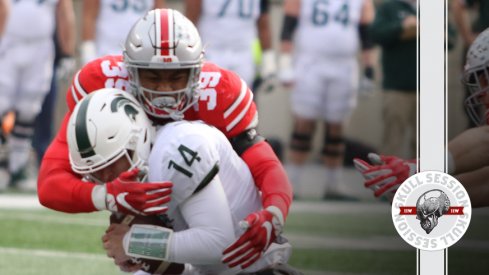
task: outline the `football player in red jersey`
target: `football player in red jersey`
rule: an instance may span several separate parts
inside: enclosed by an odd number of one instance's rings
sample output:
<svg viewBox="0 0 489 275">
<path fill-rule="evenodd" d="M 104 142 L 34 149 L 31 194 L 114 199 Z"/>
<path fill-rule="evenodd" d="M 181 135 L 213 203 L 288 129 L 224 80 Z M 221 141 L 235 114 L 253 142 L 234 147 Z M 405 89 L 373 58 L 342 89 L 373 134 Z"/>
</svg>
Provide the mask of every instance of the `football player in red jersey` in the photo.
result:
<svg viewBox="0 0 489 275">
<path fill-rule="evenodd" d="M 48 149 L 41 165 L 38 181 L 38 194 L 40 202 L 45 206 L 55 210 L 71 213 L 88 212 L 107 209 L 108 198 L 117 198 L 119 193 L 127 193 L 131 200 L 115 201 L 115 210 L 128 213 L 140 212 L 147 213 L 148 209 L 155 209 L 153 205 L 147 203 L 153 191 L 168 188 L 164 183 L 150 185 L 153 187 L 138 191 L 138 183 L 135 179 L 119 178 L 111 182 L 100 185 L 84 182 L 71 170 L 68 155 L 68 149 L 66 141 L 66 124 L 74 105 L 85 95 L 95 90 L 106 87 L 114 87 L 129 90 L 134 94 L 155 124 L 162 124 L 175 119 L 195 120 L 200 119 L 222 131 L 230 140 L 234 148 L 247 164 L 254 178 L 255 183 L 262 193 L 262 201 L 264 209 L 247 217 L 244 223 L 247 229 L 243 235 L 225 251 L 223 260 L 233 266 L 240 265 L 245 268 L 253 263 L 268 247 L 282 230 L 292 199 L 292 189 L 282 165 L 264 138 L 258 135 L 255 129 L 258 123 L 258 116 L 252 93 L 245 83 L 234 73 L 203 60 L 203 49 L 198 32 L 193 24 L 179 12 L 169 9 L 158 9 L 149 12 L 133 26 L 126 40 L 124 56 L 108 56 L 97 59 L 84 66 L 75 76 L 67 95 L 69 109 L 58 134 Z"/>
<path fill-rule="evenodd" d="M 453 175 L 462 183 L 469 194 L 472 206 L 477 207 L 489 206 L 489 127 L 489 28 L 477 36 L 468 51 L 464 71 L 463 83 L 471 94 L 465 102 L 468 113 L 473 122 L 478 126 L 465 131 L 449 141 L 447 148 L 447 172 Z M 360 159 L 355 159 L 355 166 L 364 177 L 366 187 L 373 190 L 375 197 L 385 197 L 391 202 L 397 189 L 407 178 L 417 172 L 416 160 L 406 160 L 393 156 L 380 156 L 370 153 L 369 158 L 370 163 Z M 480 107 L 484 107 L 485 111 L 480 113 Z"/>
</svg>

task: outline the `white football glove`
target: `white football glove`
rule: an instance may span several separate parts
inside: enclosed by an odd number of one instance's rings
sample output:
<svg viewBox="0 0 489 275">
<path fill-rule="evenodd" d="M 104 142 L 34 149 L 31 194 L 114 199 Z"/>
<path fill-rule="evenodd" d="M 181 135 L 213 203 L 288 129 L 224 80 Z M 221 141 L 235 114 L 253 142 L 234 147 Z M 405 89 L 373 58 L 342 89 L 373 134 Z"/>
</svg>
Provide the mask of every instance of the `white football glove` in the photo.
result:
<svg viewBox="0 0 489 275">
<path fill-rule="evenodd" d="M 262 54 L 262 61 L 260 73 L 261 77 L 265 80 L 272 77 L 275 77 L 277 73 L 276 55 L 274 51 L 272 50 L 265 50 Z"/>
<path fill-rule="evenodd" d="M 279 68 L 280 72 L 279 73 L 279 79 L 282 84 L 286 86 L 288 86 L 293 85 L 295 80 L 293 67 L 292 64 L 292 57 L 290 54 L 284 53 L 280 55 L 279 62 Z"/>
<path fill-rule="evenodd" d="M 87 40 L 89 41 L 83 41 L 80 46 L 80 58 L 82 66 L 86 64 L 97 57 L 97 53 L 96 49 L 95 42 L 91 40 Z"/>
<path fill-rule="evenodd" d="M 372 96 L 376 89 L 374 74 L 374 70 L 373 67 L 368 67 L 366 68 L 365 68 L 364 72 L 360 79 L 359 86 L 359 95 L 363 97 L 368 97 Z"/>
<path fill-rule="evenodd" d="M 262 55 L 262 63 L 260 69 L 260 73 L 261 81 L 256 88 L 256 93 L 270 92 L 274 90 L 280 84 L 277 77 L 277 68 L 276 55 L 273 50 L 265 50 Z"/>
<path fill-rule="evenodd" d="M 417 169 L 415 160 L 406 160 L 393 156 L 384 156 L 371 153 L 368 156 L 371 164 L 363 160 L 356 158 L 354 161 L 355 168 L 361 173 L 365 180 L 364 187 L 369 188 L 373 191 L 376 198 L 381 197 L 386 197 L 391 203 L 398 188 L 407 178 L 416 173 Z"/>
<path fill-rule="evenodd" d="M 75 71 L 76 67 L 76 62 L 75 58 L 71 57 L 65 57 L 61 58 L 58 64 L 56 71 L 56 77 L 58 81 L 65 81 L 70 80 L 70 79 Z"/>
</svg>

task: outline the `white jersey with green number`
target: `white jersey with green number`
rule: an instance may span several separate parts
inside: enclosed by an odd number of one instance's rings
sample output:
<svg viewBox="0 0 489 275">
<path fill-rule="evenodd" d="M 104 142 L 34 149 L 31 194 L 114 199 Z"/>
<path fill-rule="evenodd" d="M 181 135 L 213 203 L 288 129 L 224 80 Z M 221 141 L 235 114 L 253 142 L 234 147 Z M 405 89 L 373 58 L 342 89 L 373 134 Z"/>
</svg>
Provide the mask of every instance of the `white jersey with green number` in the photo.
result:
<svg viewBox="0 0 489 275">
<path fill-rule="evenodd" d="M 358 27 L 364 0 L 335 0 L 331 1 L 325 0 L 301 0 L 301 7 L 298 27 L 295 36 L 296 48 L 297 54 L 305 54 L 339 58 L 349 57 L 354 58 L 358 51 L 359 40 Z"/>
<path fill-rule="evenodd" d="M 239 225 L 240 221 L 250 214 L 262 208 L 260 196 L 247 165 L 234 151 L 229 141 L 221 131 L 200 121 L 181 121 L 168 124 L 159 129 L 149 158 L 149 181 L 169 181 L 173 182 L 172 197 L 167 214 L 173 221 L 174 232 L 169 242 L 167 260 L 173 262 L 190 264 L 196 269 L 190 274 L 217 274 L 221 275 L 234 274 L 240 272 L 238 267 L 230 269 L 221 262 L 223 250 L 237 240 L 243 232 Z M 273 243 L 270 247 L 258 261 L 248 268 L 246 272 L 254 272 L 274 263 L 286 263 L 292 250 L 288 243 L 278 244 Z"/>
<path fill-rule="evenodd" d="M 261 204 L 259 194 L 247 165 L 235 152 L 226 136 L 214 127 L 199 121 L 181 121 L 168 124 L 159 129 L 149 160 L 149 180 L 167 180 L 173 182 L 172 204 L 179 204 L 188 198 L 200 188 L 204 187 L 217 173 L 221 181 L 232 211 L 238 221 L 242 219 L 248 214 L 260 208 Z"/>
</svg>

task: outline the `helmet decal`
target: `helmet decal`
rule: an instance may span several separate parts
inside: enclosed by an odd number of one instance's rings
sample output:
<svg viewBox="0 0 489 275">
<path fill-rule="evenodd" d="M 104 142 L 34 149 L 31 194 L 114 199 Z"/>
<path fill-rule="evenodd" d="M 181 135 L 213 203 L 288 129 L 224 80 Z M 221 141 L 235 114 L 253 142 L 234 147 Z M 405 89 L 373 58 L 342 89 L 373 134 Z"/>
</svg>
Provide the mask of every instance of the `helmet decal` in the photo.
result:
<svg viewBox="0 0 489 275">
<path fill-rule="evenodd" d="M 83 158 L 94 156 L 95 154 L 88 135 L 87 124 L 87 112 L 91 96 L 88 96 L 86 100 L 81 103 L 78 114 L 76 118 L 76 125 L 75 129 L 76 135 L 76 143 L 82 157 Z"/>
<path fill-rule="evenodd" d="M 134 121 L 136 121 L 136 116 L 139 112 L 137 110 L 134 106 L 135 104 L 137 107 L 137 103 L 127 98 L 126 98 L 121 94 L 119 94 L 111 103 L 111 112 L 114 112 L 113 113 L 117 112 L 119 108 L 123 106 L 125 114 Z"/>
</svg>

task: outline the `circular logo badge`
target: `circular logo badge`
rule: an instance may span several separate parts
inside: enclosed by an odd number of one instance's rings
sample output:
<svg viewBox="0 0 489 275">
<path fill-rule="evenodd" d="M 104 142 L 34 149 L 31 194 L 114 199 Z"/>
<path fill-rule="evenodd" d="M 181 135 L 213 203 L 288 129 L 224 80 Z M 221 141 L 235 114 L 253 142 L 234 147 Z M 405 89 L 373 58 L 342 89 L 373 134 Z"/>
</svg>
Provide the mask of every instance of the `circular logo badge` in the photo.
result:
<svg viewBox="0 0 489 275">
<path fill-rule="evenodd" d="M 472 211 L 469 197 L 467 192 L 461 183 L 456 179 L 448 174 L 437 171 L 425 171 L 416 174 L 410 177 L 400 185 L 394 197 L 392 204 L 392 217 L 394 225 L 400 236 L 409 244 L 418 249 L 431 251 L 445 249 L 456 243 L 465 233 L 469 225 Z"/>
</svg>

